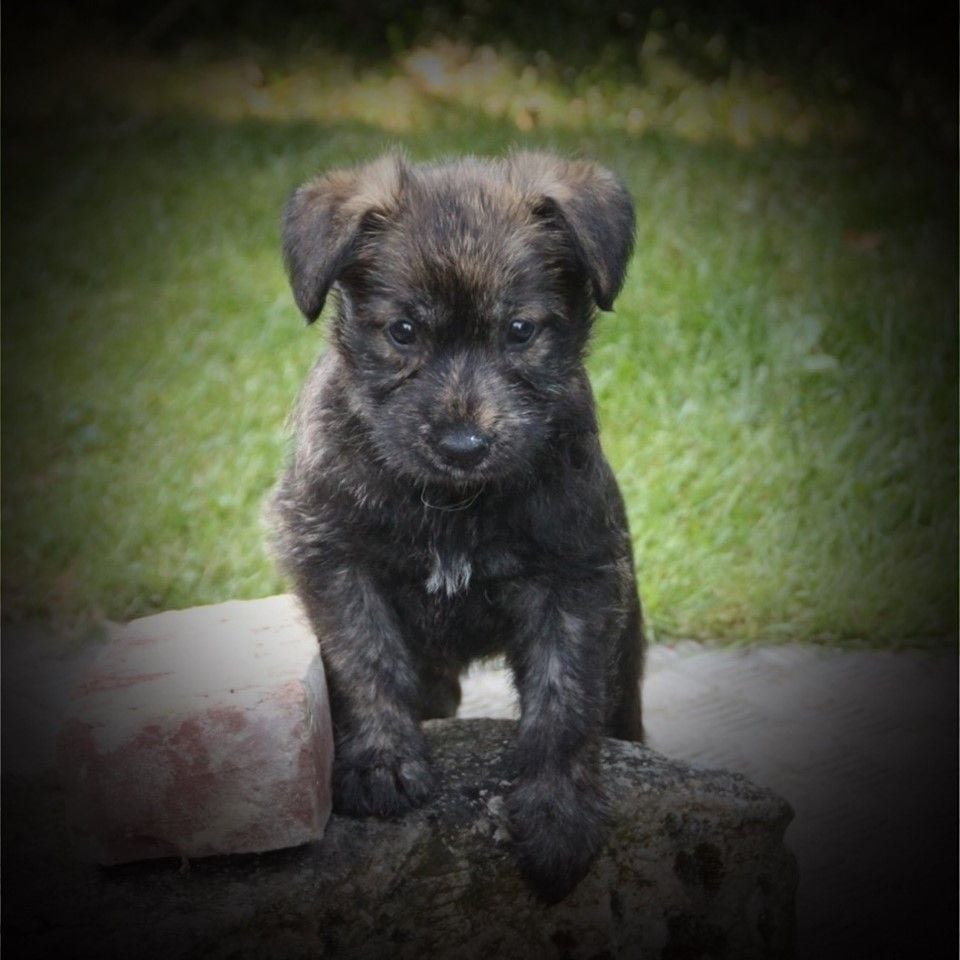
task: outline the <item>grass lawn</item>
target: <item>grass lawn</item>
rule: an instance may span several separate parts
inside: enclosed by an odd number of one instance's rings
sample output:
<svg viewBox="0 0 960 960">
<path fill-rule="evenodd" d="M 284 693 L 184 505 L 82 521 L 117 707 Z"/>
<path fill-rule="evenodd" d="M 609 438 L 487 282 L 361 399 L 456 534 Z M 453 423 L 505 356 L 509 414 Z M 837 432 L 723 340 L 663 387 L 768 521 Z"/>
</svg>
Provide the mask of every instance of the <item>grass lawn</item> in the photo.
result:
<svg viewBox="0 0 960 960">
<path fill-rule="evenodd" d="M 957 201 L 955 159 L 900 135 L 882 136 L 856 98 L 793 89 L 758 68 L 725 68 L 710 80 L 688 71 L 653 32 L 635 80 L 588 73 L 573 79 L 544 60 L 445 45 L 403 50 L 372 66 L 307 49 L 283 59 L 195 55 L 136 57 L 86 45 L 55 74 L 27 65 L 5 101 L 3 204 L 3 595 L 5 616 L 129 618 L 166 608 L 265 595 L 284 589 L 265 551 L 259 509 L 286 455 L 284 421 L 303 377 L 323 344 L 321 326 L 305 329 L 288 291 L 278 251 L 278 214 L 288 190 L 316 170 L 369 157 L 398 142 L 417 160 L 464 152 L 497 153 L 517 143 L 594 157 L 621 172 L 634 193 L 638 212 L 638 244 L 616 312 L 599 316 L 590 367 L 601 411 L 604 443 L 627 498 L 643 596 L 657 637 L 858 640 L 881 645 L 954 643 L 957 611 Z"/>
</svg>

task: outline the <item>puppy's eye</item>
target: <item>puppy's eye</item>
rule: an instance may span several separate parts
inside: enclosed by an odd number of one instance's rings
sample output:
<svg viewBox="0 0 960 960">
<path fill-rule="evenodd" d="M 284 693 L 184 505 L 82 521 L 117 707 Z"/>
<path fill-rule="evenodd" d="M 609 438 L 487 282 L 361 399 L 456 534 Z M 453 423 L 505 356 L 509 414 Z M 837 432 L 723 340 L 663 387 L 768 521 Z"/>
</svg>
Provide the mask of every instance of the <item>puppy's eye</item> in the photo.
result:
<svg viewBox="0 0 960 960">
<path fill-rule="evenodd" d="M 507 336 L 508 343 L 512 345 L 524 345 L 529 343 L 536 334 L 538 327 L 534 321 L 518 319 L 512 321 L 508 327 Z"/>
<path fill-rule="evenodd" d="M 398 345 L 405 346 L 412 344 L 416 338 L 416 330 L 414 325 L 411 321 L 404 319 L 396 321 L 388 326 L 387 331 L 391 340 Z"/>
</svg>

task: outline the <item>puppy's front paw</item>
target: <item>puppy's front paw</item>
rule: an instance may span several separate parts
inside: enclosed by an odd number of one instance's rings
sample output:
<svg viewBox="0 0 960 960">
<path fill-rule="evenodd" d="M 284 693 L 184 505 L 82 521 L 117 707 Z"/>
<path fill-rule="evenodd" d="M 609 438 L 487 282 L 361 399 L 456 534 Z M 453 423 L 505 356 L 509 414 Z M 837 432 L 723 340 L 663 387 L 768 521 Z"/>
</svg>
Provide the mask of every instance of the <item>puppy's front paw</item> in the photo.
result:
<svg viewBox="0 0 960 960">
<path fill-rule="evenodd" d="M 567 776 L 547 775 L 537 779 L 522 781 L 506 800 L 506 808 L 518 862 L 522 872 L 543 900 L 553 904 L 566 897 L 586 875 L 605 838 L 607 821 L 606 805 L 602 793 L 590 782 L 577 784 Z"/>
<path fill-rule="evenodd" d="M 352 757 L 348 754 L 341 759 L 335 757 L 333 775 L 333 807 L 335 812 L 350 816 L 374 816 L 389 817 L 398 816 L 424 803 L 434 791 L 435 777 L 425 757 L 380 751 L 364 757 Z"/>
</svg>

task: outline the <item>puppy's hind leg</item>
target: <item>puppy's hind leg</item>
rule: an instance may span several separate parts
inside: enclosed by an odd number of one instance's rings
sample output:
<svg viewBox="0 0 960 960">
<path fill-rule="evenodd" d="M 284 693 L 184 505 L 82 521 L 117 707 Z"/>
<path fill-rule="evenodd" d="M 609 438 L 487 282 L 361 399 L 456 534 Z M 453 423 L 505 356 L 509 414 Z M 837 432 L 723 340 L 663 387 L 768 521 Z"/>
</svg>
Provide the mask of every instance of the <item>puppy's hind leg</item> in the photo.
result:
<svg viewBox="0 0 960 960">
<path fill-rule="evenodd" d="M 460 670 L 458 666 L 447 663 L 426 663 L 420 667 L 420 715 L 422 720 L 451 718 L 455 716 L 461 700 Z"/>
<path fill-rule="evenodd" d="M 608 687 L 608 709 L 605 727 L 605 735 L 618 739 L 640 742 L 644 741 L 641 688 L 645 653 L 645 641 L 641 611 L 634 587 L 629 612 L 616 644 Z"/>
</svg>

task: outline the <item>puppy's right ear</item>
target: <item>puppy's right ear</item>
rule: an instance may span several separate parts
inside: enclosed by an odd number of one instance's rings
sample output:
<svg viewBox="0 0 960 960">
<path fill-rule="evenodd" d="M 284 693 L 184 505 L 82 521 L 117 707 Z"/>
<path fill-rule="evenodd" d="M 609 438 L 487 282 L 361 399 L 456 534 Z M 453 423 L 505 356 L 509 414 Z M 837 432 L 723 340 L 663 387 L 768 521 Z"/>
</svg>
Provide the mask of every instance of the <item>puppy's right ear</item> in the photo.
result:
<svg viewBox="0 0 960 960">
<path fill-rule="evenodd" d="M 353 259 L 365 225 L 388 216 L 396 206 L 406 173 L 406 166 L 401 155 L 393 153 L 361 167 L 328 173 L 306 183 L 294 192 L 285 206 L 282 227 L 283 255 L 295 302 L 309 322 L 315 321 L 321 312 L 329 290 Z"/>
</svg>

